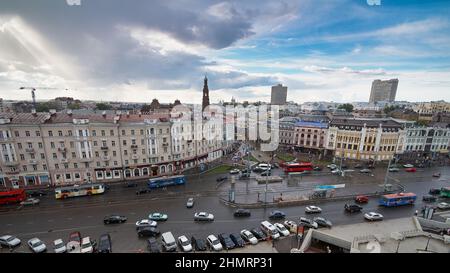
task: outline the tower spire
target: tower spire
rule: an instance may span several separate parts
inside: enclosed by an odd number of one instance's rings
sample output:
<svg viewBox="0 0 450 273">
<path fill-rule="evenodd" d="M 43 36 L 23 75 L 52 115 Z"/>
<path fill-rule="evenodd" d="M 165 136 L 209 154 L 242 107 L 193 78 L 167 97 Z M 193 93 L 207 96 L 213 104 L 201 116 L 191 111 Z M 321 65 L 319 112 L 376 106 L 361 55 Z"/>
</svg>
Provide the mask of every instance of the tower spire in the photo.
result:
<svg viewBox="0 0 450 273">
<path fill-rule="evenodd" d="M 202 106 L 202 110 L 203 110 L 208 106 L 210 105 L 209 96 L 208 79 L 206 74 L 205 72 L 204 84 L 203 93 Z"/>
</svg>

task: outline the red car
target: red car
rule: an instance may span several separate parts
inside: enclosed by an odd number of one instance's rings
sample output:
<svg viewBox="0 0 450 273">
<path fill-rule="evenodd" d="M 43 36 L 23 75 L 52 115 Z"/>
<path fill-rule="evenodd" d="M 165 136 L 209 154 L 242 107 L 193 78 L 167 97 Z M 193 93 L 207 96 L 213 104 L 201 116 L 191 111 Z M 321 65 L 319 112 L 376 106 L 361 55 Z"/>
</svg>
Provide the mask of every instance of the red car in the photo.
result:
<svg viewBox="0 0 450 273">
<path fill-rule="evenodd" d="M 358 203 L 368 203 L 369 199 L 367 196 L 361 195 L 363 196 L 358 196 L 355 198 L 355 202 Z"/>
<path fill-rule="evenodd" d="M 415 168 L 408 168 L 407 167 L 406 172 L 415 172 L 418 170 Z"/>
</svg>

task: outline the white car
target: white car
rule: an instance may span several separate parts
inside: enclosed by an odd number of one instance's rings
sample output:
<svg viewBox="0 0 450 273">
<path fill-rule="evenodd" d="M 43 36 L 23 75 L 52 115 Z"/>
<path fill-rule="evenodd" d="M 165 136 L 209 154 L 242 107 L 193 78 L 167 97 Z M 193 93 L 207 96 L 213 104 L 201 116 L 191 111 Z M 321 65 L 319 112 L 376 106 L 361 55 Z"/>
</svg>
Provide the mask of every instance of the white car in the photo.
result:
<svg viewBox="0 0 450 273">
<path fill-rule="evenodd" d="M 338 169 L 335 169 L 330 172 L 333 174 L 339 174 L 342 172 Z"/>
<path fill-rule="evenodd" d="M 213 221 L 214 219 L 214 215 L 210 213 L 204 212 L 194 213 L 194 220 L 197 221 Z"/>
<path fill-rule="evenodd" d="M 305 212 L 308 213 L 321 213 L 322 211 L 323 210 L 319 207 L 315 206 L 308 206 L 305 208 Z"/>
<path fill-rule="evenodd" d="M 297 225 L 294 221 L 288 220 L 284 222 L 285 227 L 292 233 L 297 233 Z"/>
<path fill-rule="evenodd" d="M 144 220 L 137 221 L 136 224 L 136 229 L 138 229 L 142 227 L 154 227 L 156 228 L 157 227 L 157 223 L 158 222 L 147 219 L 142 219 Z"/>
<path fill-rule="evenodd" d="M 36 198 L 29 198 L 25 200 L 20 203 L 20 205 L 25 206 L 29 206 L 38 205 L 40 202 L 40 200 Z"/>
<path fill-rule="evenodd" d="M 214 235 L 209 235 L 207 238 L 207 242 L 211 249 L 215 251 L 221 251 L 223 248 L 222 244 L 220 242 L 216 236 Z"/>
<path fill-rule="evenodd" d="M 437 207 L 442 210 L 450 209 L 450 204 L 448 203 L 442 202 L 440 203 L 439 203 Z"/>
<path fill-rule="evenodd" d="M 333 164 L 329 164 L 331 165 L 327 165 L 327 169 L 328 168 L 332 170 L 336 169 L 337 167 L 337 165 Z"/>
<path fill-rule="evenodd" d="M 11 248 L 12 248 L 16 247 L 21 244 L 21 240 L 13 236 L 9 235 L 3 235 L 5 236 L 0 237 L 0 246 L 5 246 Z"/>
<path fill-rule="evenodd" d="M 258 239 L 249 231 L 245 229 L 241 231 L 240 234 L 244 241 L 251 243 L 252 245 L 256 245 L 258 243 Z"/>
<path fill-rule="evenodd" d="M 279 233 L 283 236 L 289 236 L 290 233 L 283 224 L 279 223 L 275 223 L 274 225 Z"/>
<path fill-rule="evenodd" d="M 92 241 L 91 242 L 90 237 L 86 237 L 82 239 L 81 246 L 81 253 L 93 253 L 94 251 L 94 249 Z"/>
<path fill-rule="evenodd" d="M 183 235 L 177 238 L 179 239 L 177 240 L 180 247 L 183 251 L 184 252 L 188 252 L 192 251 L 192 246 L 190 242 L 186 236 Z"/>
<path fill-rule="evenodd" d="M 415 166 L 411 164 L 407 164 L 402 166 L 405 168 L 412 168 Z"/>
<path fill-rule="evenodd" d="M 187 209 L 188 208 L 192 208 L 194 205 L 194 198 L 189 198 L 186 204 Z"/>
<path fill-rule="evenodd" d="M 28 245 L 33 252 L 36 253 L 41 253 L 47 251 L 46 246 L 40 239 L 36 238 L 33 238 L 28 241 Z"/>
<path fill-rule="evenodd" d="M 382 215 L 379 213 L 373 212 L 369 212 L 364 215 L 364 218 L 370 221 L 384 220 L 383 219 L 383 215 Z"/>
<path fill-rule="evenodd" d="M 67 250 L 66 246 L 63 241 L 62 239 L 58 239 L 53 242 L 53 248 L 55 253 L 65 253 Z"/>
<path fill-rule="evenodd" d="M 238 169 L 234 169 L 229 172 L 231 175 L 239 174 L 240 172 L 240 170 Z"/>
</svg>

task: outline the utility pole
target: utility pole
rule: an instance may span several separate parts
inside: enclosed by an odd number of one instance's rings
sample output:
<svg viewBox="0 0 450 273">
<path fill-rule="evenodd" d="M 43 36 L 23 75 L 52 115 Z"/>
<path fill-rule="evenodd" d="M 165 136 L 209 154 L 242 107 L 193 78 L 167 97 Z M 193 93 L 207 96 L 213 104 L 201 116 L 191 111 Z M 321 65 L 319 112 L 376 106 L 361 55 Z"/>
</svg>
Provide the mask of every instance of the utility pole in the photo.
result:
<svg viewBox="0 0 450 273">
<path fill-rule="evenodd" d="M 390 159 L 388 165 L 386 172 L 384 181 L 383 190 L 386 191 L 386 187 L 389 173 L 390 165 L 391 167 L 391 161 L 394 159 Z"/>
</svg>

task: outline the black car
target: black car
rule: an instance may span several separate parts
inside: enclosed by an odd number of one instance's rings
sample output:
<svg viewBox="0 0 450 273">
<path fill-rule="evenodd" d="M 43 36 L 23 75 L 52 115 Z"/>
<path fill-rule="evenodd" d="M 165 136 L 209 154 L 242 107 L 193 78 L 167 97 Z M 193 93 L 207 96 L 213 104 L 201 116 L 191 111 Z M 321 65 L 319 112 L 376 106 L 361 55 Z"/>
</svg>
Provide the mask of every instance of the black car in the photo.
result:
<svg viewBox="0 0 450 273">
<path fill-rule="evenodd" d="M 230 234 L 230 237 L 233 242 L 234 243 L 236 247 L 244 247 L 245 245 L 245 243 L 241 236 L 238 234 Z"/>
<path fill-rule="evenodd" d="M 35 190 L 31 191 L 28 191 L 26 192 L 27 196 L 32 197 L 37 197 L 46 196 L 47 194 L 46 192 L 39 190 Z"/>
<path fill-rule="evenodd" d="M 262 231 L 260 228 L 254 228 L 249 231 L 259 240 L 267 240 L 267 236 Z"/>
<path fill-rule="evenodd" d="M 280 211 L 272 211 L 269 217 L 269 219 L 274 219 L 272 220 L 279 219 L 284 219 L 286 216 L 284 212 Z"/>
<path fill-rule="evenodd" d="M 152 237 L 147 240 L 147 249 L 148 249 L 150 253 L 159 253 L 161 252 L 161 248 L 160 245 L 156 239 L 157 238 Z"/>
<path fill-rule="evenodd" d="M 109 234 L 104 234 L 100 236 L 99 240 L 98 247 L 97 251 L 100 253 L 111 253 L 112 251 L 112 245 L 111 238 Z"/>
<path fill-rule="evenodd" d="M 251 214 L 250 210 L 244 209 L 238 209 L 234 212 L 234 216 L 237 217 L 250 217 L 251 215 Z"/>
<path fill-rule="evenodd" d="M 191 243 L 195 251 L 206 251 L 207 249 L 207 247 L 206 240 L 193 236 L 192 235 L 191 242 Z"/>
<path fill-rule="evenodd" d="M 434 202 L 438 199 L 434 196 L 428 195 L 424 195 L 426 196 L 423 196 L 422 200 L 426 202 Z"/>
<path fill-rule="evenodd" d="M 138 184 L 136 183 L 126 183 L 124 187 L 127 188 L 133 188 L 138 186 Z"/>
<path fill-rule="evenodd" d="M 223 176 L 216 179 L 217 182 L 222 182 L 227 180 L 229 178 L 227 176 Z"/>
<path fill-rule="evenodd" d="M 147 194 L 145 193 L 150 193 L 150 189 L 142 188 L 143 189 L 139 189 L 136 191 L 136 195 Z"/>
<path fill-rule="evenodd" d="M 104 221 L 104 224 L 114 224 L 123 223 L 127 221 L 127 217 L 123 216 L 115 215 L 109 215 L 111 216 L 106 216 L 103 221 Z"/>
<path fill-rule="evenodd" d="M 362 207 L 358 205 L 354 204 L 345 204 L 344 209 L 345 207 L 345 211 L 352 213 L 356 212 L 360 212 L 362 209 Z"/>
<path fill-rule="evenodd" d="M 235 244 L 230 237 L 229 234 L 221 233 L 223 234 L 219 234 L 218 237 L 219 240 L 227 251 L 228 250 L 235 248 L 236 246 Z"/>
<path fill-rule="evenodd" d="M 140 228 L 137 231 L 138 236 L 141 237 L 155 237 L 159 235 L 160 233 L 160 232 L 157 228 L 153 227 L 149 227 L 148 226 Z"/>
<path fill-rule="evenodd" d="M 434 195 L 438 195 L 442 192 L 441 191 L 440 189 L 436 189 L 434 188 L 429 190 L 429 194 Z"/>
</svg>

